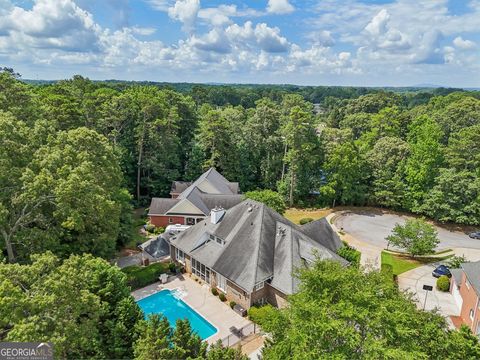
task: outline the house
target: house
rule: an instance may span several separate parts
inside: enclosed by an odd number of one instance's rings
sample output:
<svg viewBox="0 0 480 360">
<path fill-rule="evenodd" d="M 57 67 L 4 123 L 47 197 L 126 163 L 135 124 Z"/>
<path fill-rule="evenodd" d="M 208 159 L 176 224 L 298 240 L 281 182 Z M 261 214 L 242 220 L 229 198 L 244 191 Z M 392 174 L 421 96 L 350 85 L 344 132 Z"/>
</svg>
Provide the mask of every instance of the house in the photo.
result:
<svg viewBox="0 0 480 360">
<path fill-rule="evenodd" d="M 192 183 L 179 181 L 173 182 L 170 194 L 172 198 L 153 198 L 150 205 L 148 215 L 151 223 L 158 227 L 165 227 L 172 224 L 189 225 L 193 225 L 199 222 L 209 214 L 212 208 L 219 206 L 227 209 L 241 202 L 243 197 L 239 193 L 239 187 L 237 182 L 230 182 L 226 179 L 214 168 L 211 168 Z"/>
<path fill-rule="evenodd" d="M 469 327 L 474 334 L 480 335 L 480 305 L 479 301 L 480 297 L 480 261 L 475 262 L 463 263 L 460 269 L 451 269 L 452 276 L 451 281 L 450 290 L 460 310 L 460 318 L 461 322 Z"/>
<path fill-rule="evenodd" d="M 176 236 L 170 238 L 171 258 L 184 265 L 187 273 L 191 273 L 204 282 L 224 293 L 229 301 L 234 301 L 247 309 L 256 304 L 268 303 L 280 307 L 285 305 L 286 297 L 298 291 L 299 281 L 293 274 L 295 269 L 310 264 L 318 256 L 323 259 L 332 259 L 347 264 L 346 260 L 335 254 L 342 242 L 325 219 L 316 221 L 302 227 L 294 224 L 262 203 L 247 199 L 227 210 L 219 207 L 212 209 L 210 216 Z"/>
</svg>

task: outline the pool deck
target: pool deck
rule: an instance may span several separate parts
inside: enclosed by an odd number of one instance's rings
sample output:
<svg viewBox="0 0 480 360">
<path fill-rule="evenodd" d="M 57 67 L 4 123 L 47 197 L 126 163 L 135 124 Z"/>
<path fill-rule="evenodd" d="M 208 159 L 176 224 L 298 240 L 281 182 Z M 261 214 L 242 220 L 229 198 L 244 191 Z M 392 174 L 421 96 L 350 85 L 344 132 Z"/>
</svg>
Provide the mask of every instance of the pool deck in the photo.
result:
<svg viewBox="0 0 480 360">
<path fill-rule="evenodd" d="M 186 275 L 170 276 L 168 281 L 165 285 L 158 282 L 132 292 L 133 297 L 138 300 L 153 294 L 164 289 L 179 289 L 181 294 L 181 299 L 214 326 L 218 329 L 217 333 L 207 339 L 207 343 L 213 343 L 232 334 L 230 328 L 234 327 L 238 329 L 246 325 L 251 323 L 247 318 L 243 318 L 232 310 L 227 302 L 221 302 L 218 297 L 214 296 L 207 285 L 196 282 Z"/>
</svg>

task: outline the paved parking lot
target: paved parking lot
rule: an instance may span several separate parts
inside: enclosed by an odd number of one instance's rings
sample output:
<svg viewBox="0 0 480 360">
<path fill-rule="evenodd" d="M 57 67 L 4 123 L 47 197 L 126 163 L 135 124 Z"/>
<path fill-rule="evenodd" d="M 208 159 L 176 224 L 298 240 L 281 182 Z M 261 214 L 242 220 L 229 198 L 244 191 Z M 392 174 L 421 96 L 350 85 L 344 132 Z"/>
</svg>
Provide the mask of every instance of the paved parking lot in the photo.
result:
<svg viewBox="0 0 480 360">
<path fill-rule="evenodd" d="M 387 247 L 387 242 L 385 238 L 390 235 L 392 230 L 397 223 L 402 224 L 410 217 L 385 212 L 378 210 L 368 210 L 360 209 L 357 211 L 348 211 L 336 217 L 335 224 L 338 229 L 342 229 L 348 234 L 359 240 L 363 241 L 373 246 L 383 249 Z M 439 248 L 465 248 L 480 249 L 480 240 L 471 239 L 465 233 L 451 231 L 437 226 L 438 236 L 440 240 Z"/>
</svg>

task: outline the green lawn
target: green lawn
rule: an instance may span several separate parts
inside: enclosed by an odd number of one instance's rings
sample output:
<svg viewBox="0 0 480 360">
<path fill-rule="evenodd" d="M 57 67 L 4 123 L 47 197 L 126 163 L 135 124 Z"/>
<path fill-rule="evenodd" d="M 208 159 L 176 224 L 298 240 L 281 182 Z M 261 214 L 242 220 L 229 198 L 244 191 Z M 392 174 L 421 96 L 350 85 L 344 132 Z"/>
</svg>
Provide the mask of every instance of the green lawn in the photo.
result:
<svg viewBox="0 0 480 360">
<path fill-rule="evenodd" d="M 413 269 L 420 266 L 430 263 L 444 260 L 450 257 L 451 255 L 446 256 L 442 257 L 434 257 L 424 256 L 413 259 L 409 257 L 405 256 L 400 256 L 383 251 L 382 250 L 381 257 L 381 263 L 382 267 L 385 265 L 391 265 L 392 267 L 393 275 L 398 275 L 405 272 Z"/>
<path fill-rule="evenodd" d="M 332 209 L 304 209 L 290 208 L 285 211 L 284 216 L 289 220 L 296 224 L 299 224 L 300 220 L 304 218 L 312 218 L 313 220 L 317 220 L 324 217 L 328 215 L 332 212 Z"/>
<path fill-rule="evenodd" d="M 381 252 L 381 263 L 382 267 L 385 265 L 391 265 L 392 267 L 393 275 L 398 275 L 402 273 L 423 265 L 422 262 L 403 257 L 398 256 L 384 252 Z"/>
</svg>

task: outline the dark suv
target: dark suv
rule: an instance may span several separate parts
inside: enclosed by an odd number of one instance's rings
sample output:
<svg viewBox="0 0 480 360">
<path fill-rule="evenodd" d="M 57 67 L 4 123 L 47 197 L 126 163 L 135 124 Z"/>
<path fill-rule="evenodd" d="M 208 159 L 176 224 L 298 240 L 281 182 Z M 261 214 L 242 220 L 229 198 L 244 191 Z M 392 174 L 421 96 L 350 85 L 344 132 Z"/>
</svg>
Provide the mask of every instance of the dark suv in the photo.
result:
<svg viewBox="0 0 480 360">
<path fill-rule="evenodd" d="M 451 273 L 448 267 L 444 265 L 439 265 L 432 273 L 433 276 L 437 278 L 444 275 L 450 277 L 451 277 Z"/>
<path fill-rule="evenodd" d="M 476 231 L 478 232 L 473 232 L 469 234 L 469 237 L 473 239 L 479 239 L 480 241 L 480 231 Z"/>
</svg>

